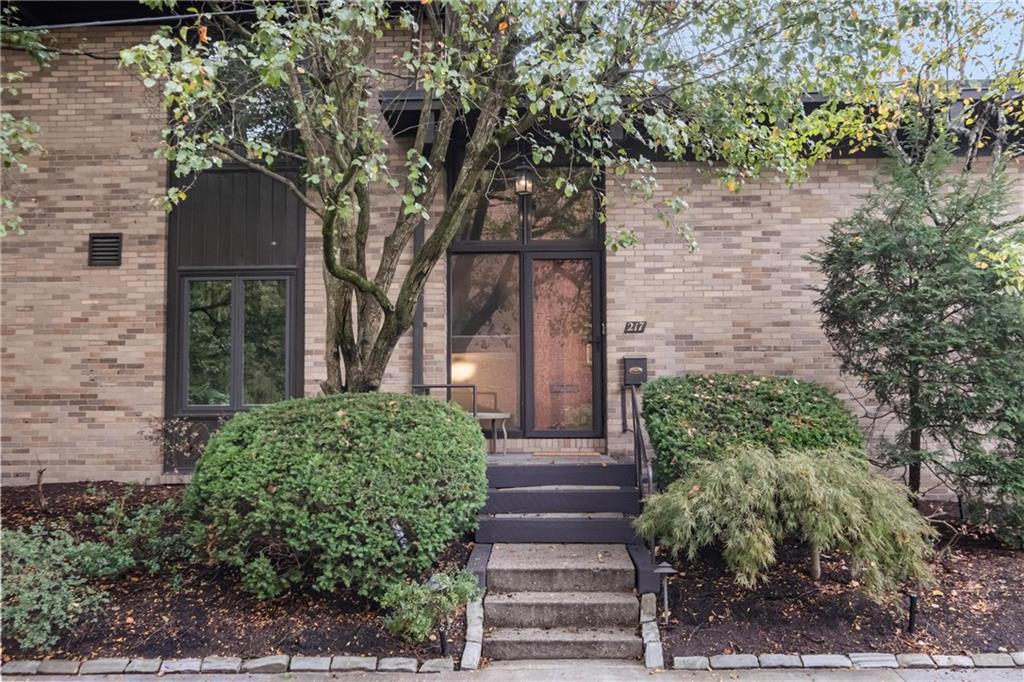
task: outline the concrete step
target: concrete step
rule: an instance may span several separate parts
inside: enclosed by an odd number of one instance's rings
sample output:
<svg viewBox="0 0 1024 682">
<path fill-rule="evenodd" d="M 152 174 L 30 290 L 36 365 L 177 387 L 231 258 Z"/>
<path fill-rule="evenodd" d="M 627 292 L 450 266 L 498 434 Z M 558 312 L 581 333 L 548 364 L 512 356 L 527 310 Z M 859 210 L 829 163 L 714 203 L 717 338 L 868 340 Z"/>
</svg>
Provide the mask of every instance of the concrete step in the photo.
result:
<svg viewBox="0 0 1024 682">
<path fill-rule="evenodd" d="M 486 633 L 483 640 L 483 656 L 497 660 L 521 659 L 618 658 L 639 658 L 642 654 L 642 641 L 634 629 L 601 628 L 499 628 Z"/>
<path fill-rule="evenodd" d="M 487 568 L 487 588 L 492 593 L 508 593 L 537 591 L 554 592 L 628 592 L 634 590 L 636 583 L 635 568 L 624 546 L 611 544 L 502 544 L 492 546 Z"/>
<path fill-rule="evenodd" d="M 618 513 L 573 513 L 507 514 L 481 515 L 475 541 L 482 543 L 611 543 L 636 544 L 640 543 L 633 529 L 630 518 Z"/>
<path fill-rule="evenodd" d="M 488 594 L 484 601 L 485 627 L 620 627 L 626 630 L 635 627 L 639 619 L 639 602 L 636 594 L 620 592 L 517 592 L 506 594 Z"/>
<path fill-rule="evenodd" d="M 630 515 L 639 514 L 639 495 L 636 487 L 569 485 L 560 486 L 554 485 L 497 489 L 489 488 L 487 501 L 482 514 L 560 512 L 565 513 L 614 512 Z"/>
</svg>

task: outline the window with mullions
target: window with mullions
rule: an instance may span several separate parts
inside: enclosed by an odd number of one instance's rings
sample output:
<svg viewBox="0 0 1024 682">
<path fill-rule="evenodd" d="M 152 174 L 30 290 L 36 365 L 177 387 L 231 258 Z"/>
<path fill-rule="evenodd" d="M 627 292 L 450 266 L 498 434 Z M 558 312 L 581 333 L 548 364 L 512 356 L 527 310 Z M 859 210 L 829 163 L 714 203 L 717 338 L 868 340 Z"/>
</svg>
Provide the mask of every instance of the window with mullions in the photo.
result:
<svg viewBox="0 0 1024 682">
<path fill-rule="evenodd" d="M 184 280 L 186 352 L 184 391 L 184 405 L 191 409 L 232 409 L 280 401 L 287 397 L 288 376 L 287 339 L 290 277 L 236 276 L 226 277 L 189 277 Z"/>
<path fill-rule="evenodd" d="M 532 193 L 525 195 L 517 195 L 514 188 L 515 170 L 505 166 L 499 166 L 485 172 L 480 181 L 480 199 L 469 213 L 459 237 L 459 241 L 516 242 L 541 240 L 592 241 L 598 237 L 598 194 L 594 171 L 588 167 L 543 167 L 537 170 Z M 570 183 L 574 189 L 567 197 L 565 188 Z"/>
</svg>

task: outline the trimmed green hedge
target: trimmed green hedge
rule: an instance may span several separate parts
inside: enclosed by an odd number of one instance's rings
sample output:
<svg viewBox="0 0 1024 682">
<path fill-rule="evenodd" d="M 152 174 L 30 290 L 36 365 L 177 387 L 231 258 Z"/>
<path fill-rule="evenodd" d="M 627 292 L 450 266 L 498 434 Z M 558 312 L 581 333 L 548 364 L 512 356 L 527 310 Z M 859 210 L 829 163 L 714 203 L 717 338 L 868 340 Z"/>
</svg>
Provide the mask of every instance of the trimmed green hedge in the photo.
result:
<svg viewBox="0 0 1024 682">
<path fill-rule="evenodd" d="M 659 485 L 665 485 L 685 475 L 688 463 L 696 459 L 716 460 L 731 447 L 740 443 L 760 445 L 776 452 L 786 449 L 822 449 L 840 446 L 863 447 L 864 439 L 856 420 L 842 403 L 821 386 L 791 378 L 725 374 L 694 375 L 663 377 L 649 382 L 643 389 L 643 416 L 656 454 L 653 463 Z"/>
<path fill-rule="evenodd" d="M 377 599 L 395 582 L 430 568 L 446 544 L 473 529 L 486 496 L 486 445 L 477 422 L 456 405 L 417 396 L 375 393 L 317 397 L 286 401 L 235 415 L 211 438 L 185 497 L 186 533 L 210 561 L 240 568 L 246 588 L 264 599 L 279 594 L 293 584 L 310 581 L 317 589 L 331 591 L 343 586 Z"/>
</svg>

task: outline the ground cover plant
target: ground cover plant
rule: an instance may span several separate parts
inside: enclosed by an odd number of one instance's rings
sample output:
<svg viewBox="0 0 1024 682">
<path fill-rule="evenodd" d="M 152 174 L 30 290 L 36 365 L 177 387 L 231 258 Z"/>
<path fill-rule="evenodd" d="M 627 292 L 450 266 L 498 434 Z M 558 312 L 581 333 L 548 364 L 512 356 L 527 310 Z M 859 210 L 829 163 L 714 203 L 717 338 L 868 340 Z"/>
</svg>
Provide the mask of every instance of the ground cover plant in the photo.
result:
<svg viewBox="0 0 1024 682">
<path fill-rule="evenodd" d="M 373 601 L 344 588 L 328 594 L 303 584 L 274 599 L 258 599 L 244 588 L 238 570 L 182 559 L 164 562 L 155 572 L 141 563 L 116 574 L 86 579 L 87 588 L 103 599 L 94 608 L 62 622 L 55 620 L 43 646 L 28 646 L 7 619 L 17 616 L 4 601 L 3 657 L 65 656 L 74 658 L 107 656 L 174 657 L 221 655 L 261 656 L 270 653 L 325 655 L 333 654 L 410 656 L 425 659 L 441 654 L 436 637 L 412 641 L 388 628 L 389 611 Z M 43 485 L 48 504 L 41 510 L 33 487 L 5 488 L 1 501 L 5 553 L 9 549 L 7 538 L 15 533 L 30 533 L 33 526 L 63 527 L 77 547 L 94 543 L 101 555 L 116 555 L 101 528 L 112 504 L 132 519 L 142 510 L 176 504 L 153 540 L 171 542 L 183 520 L 179 509 L 185 486 L 137 486 L 106 482 Z M 472 546 L 461 537 L 445 546 L 432 569 L 410 579 L 410 583 L 426 583 L 432 572 L 453 573 L 464 567 Z M 47 600 L 62 599 L 55 613 L 62 619 L 68 612 L 63 608 L 79 598 L 76 593 L 63 600 L 61 591 L 53 588 L 54 577 L 67 574 L 66 562 L 49 571 L 34 571 L 26 578 L 37 584 Z M 448 616 L 447 640 L 450 651 L 461 651 L 465 625 L 460 609 Z M 4 557 L 4 600 L 15 599 L 13 567 Z M 39 611 L 25 611 L 31 626 L 40 629 Z M 31 556 L 32 566 L 49 566 Z"/>
<path fill-rule="evenodd" d="M 390 631 L 412 642 L 424 641 L 439 626 L 448 627 L 447 619 L 458 607 L 483 596 L 476 578 L 470 571 L 464 570 L 434 573 L 427 582 L 397 582 L 387 589 L 381 599 L 381 604 L 390 611 L 385 623 Z"/>
<path fill-rule="evenodd" d="M 309 583 L 322 592 L 348 588 L 366 597 L 379 598 L 392 584 L 429 569 L 446 545 L 473 529 L 486 496 L 485 442 L 477 422 L 457 405 L 419 396 L 391 394 L 346 394 L 285 401 L 235 415 L 210 439 L 184 500 L 185 533 L 205 560 L 239 569 L 246 589 L 263 598 L 276 596 L 296 584 Z"/>
<path fill-rule="evenodd" d="M 735 444 L 750 443 L 772 450 L 863 446 L 863 435 L 855 419 L 842 403 L 821 386 L 789 377 L 770 377 L 733 374 L 694 374 L 675 377 L 658 377 L 643 388 L 643 417 L 656 454 L 653 464 L 659 485 L 664 486 L 685 474 L 693 461 L 721 459 Z"/>
</svg>

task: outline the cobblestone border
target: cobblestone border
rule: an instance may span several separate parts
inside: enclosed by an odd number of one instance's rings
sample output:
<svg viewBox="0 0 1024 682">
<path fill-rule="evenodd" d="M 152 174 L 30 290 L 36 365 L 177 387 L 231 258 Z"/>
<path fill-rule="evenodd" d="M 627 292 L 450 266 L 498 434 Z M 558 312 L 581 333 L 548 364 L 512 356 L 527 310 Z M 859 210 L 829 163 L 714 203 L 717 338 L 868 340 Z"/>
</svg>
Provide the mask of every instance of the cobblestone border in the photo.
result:
<svg viewBox="0 0 1024 682">
<path fill-rule="evenodd" d="M 660 630 L 656 621 L 656 593 L 645 593 L 640 596 L 640 603 L 639 618 L 641 634 L 643 642 L 644 664 L 646 669 L 665 669 L 663 646 L 660 637 Z"/>
<path fill-rule="evenodd" d="M 478 670 L 481 662 L 484 616 L 482 598 L 466 603 L 466 626 L 465 643 L 460 665 L 461 670 Z"/>
<path fill-rule="evenodd" d="M 452 657 L 429 659 L 419 664 L 415 658 L 358 656 L 299 656 L 274 655 L 251 659 L 217 656 L 201 658 L 102 658 L 80 661 L 65 659 L 13 660 L 0 667 L 0 675 L 49 675 L 194 674 L 317 672 L 377 672 L 436 673 L 454 671 L 454 661 Z M 894 668 L 913 669 L 974 668 L 1024 668 L 1024 651 L 1009 653 L 982 653 L 967 655 L 931 655 L 920 653 L 887 654 L 871 653 L 789 655 L 785 654 L 741 654 L 673 657 L 673 669 L 687 670 L 786 669 L 800 668 L 823 669 L 863 669 Z M 479 623 L 479 639 L 471 641 L 468 636 L 462 659 L 462 670 L 478 670 L 480 663 L 480 648 L 482 637 L 482 604 L 471 601 L 467 610 L 468 623 Z M 649 668 L 664 668 L 661 640 L 649 642 L 644 638 L 644 665 Z M 649 619 L 640 626 L 646 635 L 645 625 L 655 623 Z M 641 620 L 646 616 L 641 604 Z"/>
<path fill-rule="evenodd" d="M 175 674 L 274 673 L 297 672 L 383 672 L 440 673 L 454 670 L 454 661 L 452 657 L 429 659 L 420 664 L 415 658 L 358 656 L 301 656 L 273 655 L 251 659 L 235 657 L 214 656 L 202 658 L 102 658 L 80 661 L 65 659 L 25 660 L 13 660 L 0 667 L 0 675 L 64 675 Z"/>
<path fill-rule="evenodd" d="M 246 659 L 235 657 L 214 656 L 202 658 L 100 658 L 81 661 L 67 659 L 13 660 L 0 667 L 0 675 L 67 675 L 170 674 L 203 674 L 314 672 L 388 672 L 431 673 L 449 672 L 455 670 L 453 657 L 429 659 L 420 664 L 415 658 L 358 656 L 300 656 L 272 655 L 258 658 Z M 480 665 L 483 630 L 483 607 L 481 599 L 466 604 L 467 629 L 461 667 L 465 670 L 477 670 Z"/>
<path fill-rule="evenodd" d="M 870 652 L 866 653 L 789 655 L 783 654 L 727 654 L 711 656 L 678 656 L 673 658 L 673 668 L 683 670 L 783 669 L 787 668 L 838 669 L 921 668 L 925 669 L 946 668 L 1005 668 L 1024 667 L 1024 651 L 1009 653 L 981 653 L 966 655 L 931 655 L 920 653 L 909 653 L 895 654 Z"/>
</svg>

